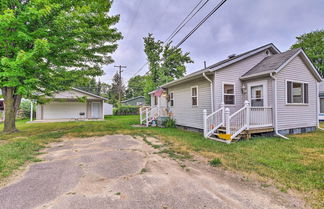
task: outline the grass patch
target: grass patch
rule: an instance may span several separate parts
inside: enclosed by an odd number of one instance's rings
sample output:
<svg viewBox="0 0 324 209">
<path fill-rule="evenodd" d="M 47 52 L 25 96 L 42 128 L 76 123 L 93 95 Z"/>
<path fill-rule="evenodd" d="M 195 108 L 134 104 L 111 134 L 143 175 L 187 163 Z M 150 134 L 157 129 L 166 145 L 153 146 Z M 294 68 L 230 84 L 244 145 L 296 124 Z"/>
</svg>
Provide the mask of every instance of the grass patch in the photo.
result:
<svg viewBox="0 0 324 209">
<path fill-rule="evenodd" d="M 211 160 L 210 159 L 209 163 L 211 166 L 216 167 L 220 166 L 221 164 L 221 160 L 219 158 L 215 158 Z"/>
<path fill-rule="evenodd" d="M 186 159 L 191 158 L 191 153 L 195 153 L 203 156 L 212 161 L 215 158 L 219 159 L 223 167 L 241 172 L 248 175 L 260 177 L 263 180 L 271 180 L 277 187 L 283 191 L 291 189 L 297 190 L 304 193 L 308 201 L 312 203 L 314 208 L 321 208 L 324 204 L 324 131 L 317 131 L 313 133 L 294 135 L 289 136 L 290 140 L 284 140 L 274 137 L 255 138 L 251 140 L 228 145 L 203 138 L 201 133 L 196 133 L 174 128 L 159 128 L 155 127 L 143 128 L 136 128 L 131 126 L 139 123 L 139 116 L 108 116 L 105 121 L 90 121 L 84 122 L 80 121 L 72 122 L 30 124 L 23 120 L 17 122 L 17 126 L 20 132 L 7 135 L 0 134 L 0 180 L 8 176 L 15 170 L 25 163 L 32 161 L 37 161 L 37 155 L 40 149 L 44 148 L 47 144 L 55 141 L 59 141 L 61 137 L 79 137 L 100 136 L 114 134 L 123 134 L 135 136 L 153 136 L 162 140 L 167 147 L 160 151 L 161 154 L 165 154 L 175 159 Z M 155 146 L 160 149 L 160 144 Z M 1 130 L 4 124 L 0 124 Z"/>
<path fill-rule="evenodd" d="M 142 174 L 149 171 L 148 170 L 147 168 L 146 168 L 142 168 L 140 172 Z"/>
</svg>

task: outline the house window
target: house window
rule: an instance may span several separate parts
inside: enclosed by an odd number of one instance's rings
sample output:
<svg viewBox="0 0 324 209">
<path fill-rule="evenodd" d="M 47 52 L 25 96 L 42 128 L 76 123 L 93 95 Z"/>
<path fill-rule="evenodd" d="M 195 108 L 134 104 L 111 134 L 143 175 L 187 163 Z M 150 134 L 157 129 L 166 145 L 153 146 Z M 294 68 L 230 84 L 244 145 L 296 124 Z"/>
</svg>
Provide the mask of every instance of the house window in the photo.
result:
<svg viewBox="0 0 324 209">
<path fill-rule="evenodd" d="M 192 102 L 192 106 L 198 106 L 198 87 L 196 86 L 197 87 L 192 87 L 191 90 Z"/>
<path fill-rule="evenodd" d="M 306 83 L 299 82 L 287 81 L 287 104 L 308 104 L 308 84 Z"/>
<path fill-rule="evenodd" d="M 320 98 L 320 113 L 323 113 L 324 115 L 324 98 Z"/>
<path fill-rule="evenodd" d="M 174 94 L 172 91 L 170 94 L 170 106 L 173 107 L 174 105 Z"/>
<path fill-rule="evenodd" d="M 234 88 L 235 90 L 234 84 L 223 84 L 223 100 L 225 105 L 234 105 L 235 103 L 235 97 Z"/>
<path fill-rule="evenodd" d="M 251 89 L 251 106 L 264 106 L 264 100 L 263 89 L 263 85 L 258 85 L 260 86 L 252 86 Z"/>
<path fill-rule="evenodd" d="M 157 96 L 154 96 L 154 104 L 155 106 L 158 105 L 158 100 Z"/>
</svg>

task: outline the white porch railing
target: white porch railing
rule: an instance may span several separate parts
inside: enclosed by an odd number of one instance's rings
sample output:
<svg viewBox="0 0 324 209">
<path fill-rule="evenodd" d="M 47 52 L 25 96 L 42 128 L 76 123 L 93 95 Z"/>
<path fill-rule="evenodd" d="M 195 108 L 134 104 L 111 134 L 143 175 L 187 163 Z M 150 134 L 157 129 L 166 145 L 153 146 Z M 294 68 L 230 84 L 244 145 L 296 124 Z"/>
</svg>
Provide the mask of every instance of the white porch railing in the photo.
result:
<svg viewBox="0 0 324 209">
<path fill-rule="evenodd" d="M 240 109 L 232 114 L 230 114 L 230 109 L 228 108 L 225 109 L 224 106 L 218 110 L 211 114 L 207 116 L 206 112 L 204 110 L 204 136 L 208 137 L 220 127 L 225 125 L 226 130 L 226 134 L 231 135 L 232 140 L 245 130 L 247 129 L 254 128 L 269 127 L 273 126 L 273 116 L 271 107 L 250 107 L 249 102 L 245 100 L 244 106 Z"/>
<path fill-rule="evenodd" d="M 209 115 L 207 115 L 207 111 L 205 109 L 204 112 L 204 136 L 207 137 L 209 136 L 216 131 L 219 127 L 224 126 L 225 116 L 225 109 L 224 104 L 222 104 L 220 109 L 217 110 Z"/>
<path fill-rule="evenodd" d="M 248 116 L 247 118 L 248 112 L 248 106 L 245 105 L 245 106 L 231 115 L 230 116 L 230 112 L 228 108 L 227 107 L 225 111 L 226 123 L 226 134 L 230 134 L 232 139 L 234 138 L 248 127 L 248 120 L 247 122 Z"/>
<path fill-rule="evenodd" d="M 152 120 L 162 116 L 168 116 L 168 114 L 167 107 L 158 106 L 156 107 L 146 107 L 140 108 L 140 124 L 146 123 L 144 124 L 147 126 L 149 126 L 149 124 Z"/>
<path fill-rule="evenodd" d="M 272 120 L 272 108 L 270 107 L 250 107 L 250 123 L 249 127 L 252 128 L 262 127 L 271 126 L 273 125 Z"/>
</svg>

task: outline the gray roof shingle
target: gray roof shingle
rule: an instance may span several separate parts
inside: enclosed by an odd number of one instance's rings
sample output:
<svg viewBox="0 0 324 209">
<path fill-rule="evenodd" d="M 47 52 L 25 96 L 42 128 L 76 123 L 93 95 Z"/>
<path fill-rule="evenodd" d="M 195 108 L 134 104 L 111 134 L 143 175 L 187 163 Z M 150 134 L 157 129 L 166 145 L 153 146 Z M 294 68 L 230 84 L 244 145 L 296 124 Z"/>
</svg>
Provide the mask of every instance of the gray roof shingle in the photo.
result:
<svg viewBox="0 0 324 209">
<path fill-rule="evenodd" d="M 264 73 L 269 73 L 273 72 L 277 69 L 287 61 L 300 50 L 300 48 L 296 48 L 298 49 L 289 50 L 285 52 L 277 54 L 272 55 L 265 58 L 259 63 L 252 68 L 241 77 L 241 78 L 245 77 L 249 77 L 254 75 L 258 75 Z"/>
</svg>

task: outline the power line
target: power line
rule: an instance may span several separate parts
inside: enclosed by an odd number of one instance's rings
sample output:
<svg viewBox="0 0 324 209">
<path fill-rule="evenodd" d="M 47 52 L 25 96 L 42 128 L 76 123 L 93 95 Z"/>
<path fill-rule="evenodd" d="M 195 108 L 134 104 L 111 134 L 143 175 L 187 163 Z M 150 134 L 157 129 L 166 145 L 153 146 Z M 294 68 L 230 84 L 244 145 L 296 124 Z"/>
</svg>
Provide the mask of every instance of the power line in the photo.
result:
<svg viewBox="0 0 324 209">
<path fill-rule="evenodd" d="M 183 38 L 175 47 L 176 48 L 177 48 L 183 44 L 199 27 L 204 23 L 205 23 L 207 19 L 215 13 L 227 0 L 222 0 L 219 4 L 218 3 L 211 12 L 200 22 Z"/>
<path fill-rule="evenodd" d="M 179 48 L 191 35 L 198 30 L 201 25 L 205 23 L 208 19 L 210 17 L 228 0 L 223 0 L 215 6 L 212 11 L 207 14 L 191 31 L 173 48 L 175 49 Z M 143 69 L 148 63 L 147 61 L 141 68 L 139 69 L 135 75 Z"/>
<path fill-rule="evenodd" d="M 210 0 L 206 0 L 198 9 L 190 18 L 190 16 L 196 9 L 201 3 L 204 0 L 200 0 L 198 3 L 191 11 L 183 20 L 177 27 L 170 35 L 166 40 L 165 43 L 166 41 L 166 43 L 170 41 L 176 36 L 178 32 L 180 32 L 185 25 L 202 9 L 209 1 Z"/>
<path fill-rule="evenodd" d="M 206 0 L 202 6 L 190 17 L 190 16 L 197 8 L 203 1 L 204 0 L 200 0 L 196 5 L 189 13 L 181 22 L 176 28 L 170 35 L 166 40 L 165 43 L 166 43 L 172 40 L 173 37 L 189 22 L 202 8 L 206 5 L 209 0 Z M 139 72 L 143 70 L 144 68 L 148 63 L 149 62 L 146 62 L 132 75 L 130 79 L 136 76 Z"/>
<path fill-rule="evenodd" d="M 119 68 L 119 79 L 120 79 L 118 88 L 119 94 L 119 102 L 121 102 L 121 98 L 122 88 L 122 78 L 121 73 L 123 72 L 122 68 L 127 68 L 127 66 L 118 65 L 120 66 L 115 66 L 113 67 Z"/>
</svg>

